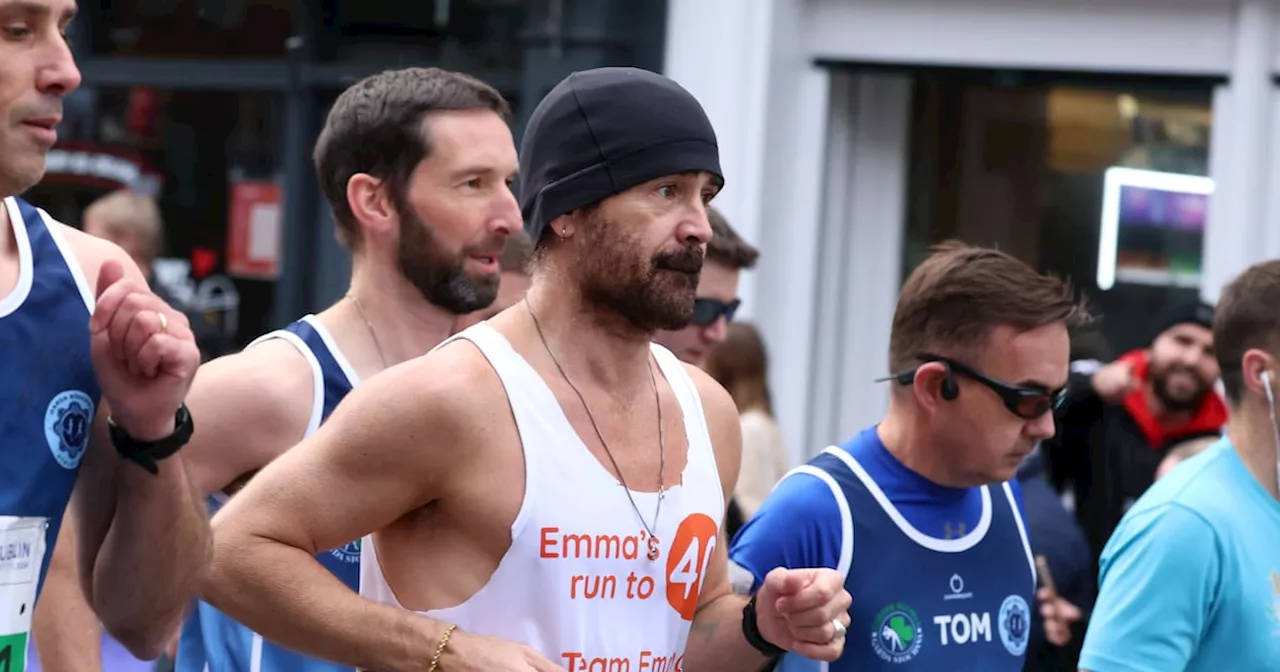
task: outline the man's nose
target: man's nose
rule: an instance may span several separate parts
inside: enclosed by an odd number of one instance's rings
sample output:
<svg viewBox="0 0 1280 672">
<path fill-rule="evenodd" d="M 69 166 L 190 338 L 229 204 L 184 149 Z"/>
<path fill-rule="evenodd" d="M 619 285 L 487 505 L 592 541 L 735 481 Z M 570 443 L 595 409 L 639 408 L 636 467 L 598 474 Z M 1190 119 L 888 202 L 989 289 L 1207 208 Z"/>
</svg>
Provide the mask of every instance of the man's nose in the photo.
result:
<svg viewBox="0 0 1280 672">
<path fill-rule="evenodd" d="M 68 42 L 59 38 L 48 45 L 46 58 L 37 72 L 36 86 L 41 93 L 62 96 L 72 92 L 80 86 L 81 80 L 81 74 L 75 63 Z"/>
<path fill-rule="evenodd" d="M 1054 413 L 1050 411 L 1042 414 L 1027 422 L 1024 433 L 1027 437 L 1037 441 L 1052 439 L 1056 432 L 1056 427 Z"/>
<path fill-rule="evenodd" d="M 724 342 L 727 337 L 727 330 L 728 320 L 722 315 L 717 317 L 714 321 L 702 329 L 702 338 L 708 343 L 716 345 Z"/>
</svg>

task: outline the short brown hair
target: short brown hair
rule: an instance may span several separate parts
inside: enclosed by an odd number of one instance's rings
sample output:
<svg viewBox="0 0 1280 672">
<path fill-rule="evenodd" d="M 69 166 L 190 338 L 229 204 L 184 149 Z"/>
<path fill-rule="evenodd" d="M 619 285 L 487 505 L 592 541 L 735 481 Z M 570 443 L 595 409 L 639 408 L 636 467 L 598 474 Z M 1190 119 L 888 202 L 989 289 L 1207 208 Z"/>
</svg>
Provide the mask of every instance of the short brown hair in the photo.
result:
<svg viewBox="0 0 1280 672">
<path fill-rule="evenodd" d="M 505 242 L 500 260 L 500 270 L 504 272 L 510 272 L 527 273 L 529 261 L 532 255 L 533 247 L 530 236 L 521 228 L 508 236 Z"/>
<path fill-rule="evenodd" d="M 1023 262 L 1000 250 L 975 247 L 956 241 L 948 241 L 932 248 L 930 256 L 911 273 L 901 290 L 893 319 L 889 355 L 891 370 L 896 371 L 910 367 L 924 353 L 942 356 L 971 353 L 981 347 L 989 331 L 996 326 L 1009 326 L 1022 332 L 1061 322 L 1070 330 L 1091 321 L 1088 311 L 1076 298 L 1070 283 L 1056 277 L 1039 273 Z"/>
<path fill-rule="evenodd" d="M 734 270 L 747 269 L 753 268 L 759 256 L 759 251 L 740 237 L 719 211 L 713 208 L 708 208 L 708 217 L 714 235 L 708 244 L 706 255 L 707 259 L 729 267 Z"/>
<path fill-rule="evenodd" d="M 423 122 L 428 114 L 441 111 L 491 110 L 509 122 L 511 115 L 509 104 L 498 91 L 486 83 L 464 74 L 439 69 L 415 67 L 381 72 L 357 82 L 340 95 L 331 110 L 315 145 L 314 160 L 320 185 L 332 209 L 339 240 L 347 246 L 359 245 L 358 227 L 346 195 L 347 184 L 354 174 L 365 173 L 386 181 L 393 199 L 401 196 L 413 171 L 432 151 L 430 139 L 424 135 Z"/>
<path fill-rule="evenodd" d="M 1220 368 L 1225 395 L 1232 405 L 1240 404 L 1244 394 L 1242 359 L 1247 349 L 1260 348 L 1280 357 L 1280 259 L 1256 264 L 1247 269 L 1224 288 L 1217 306 L 1213 326 L 1214 347 Z"/>
</svg>

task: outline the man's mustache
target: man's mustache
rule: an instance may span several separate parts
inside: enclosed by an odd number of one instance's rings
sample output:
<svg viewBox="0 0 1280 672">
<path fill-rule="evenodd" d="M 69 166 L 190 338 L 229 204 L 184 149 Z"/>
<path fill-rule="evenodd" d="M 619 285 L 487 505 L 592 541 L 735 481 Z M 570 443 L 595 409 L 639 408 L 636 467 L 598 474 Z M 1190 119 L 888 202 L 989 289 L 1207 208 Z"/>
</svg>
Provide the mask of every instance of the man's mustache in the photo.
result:
<svg viewBox="0 0 1280 672">
<path fill-rule="evenodd" d="M 653 268 L 660 270 L 667 270 L 691 274 L 700 273 L 703 265 L 703 252 L 699 246 L 687 246 L 678 251 L 660 254 L 653 259 Z"/>
</svg>

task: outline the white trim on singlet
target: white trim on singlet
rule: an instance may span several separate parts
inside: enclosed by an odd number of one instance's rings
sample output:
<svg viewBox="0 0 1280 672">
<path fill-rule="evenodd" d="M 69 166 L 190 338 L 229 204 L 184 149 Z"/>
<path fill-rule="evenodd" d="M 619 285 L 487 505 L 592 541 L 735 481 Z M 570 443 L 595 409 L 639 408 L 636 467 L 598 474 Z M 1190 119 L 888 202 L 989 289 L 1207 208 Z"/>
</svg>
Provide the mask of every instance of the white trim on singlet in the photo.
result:
<svg viewBox="0 0 1280 672">
<path fill-rule="evenodd" d="M 94 312 L 96 305 L 96 294 L 93 288 L 88 282 L 81 265 L 73 250 L 67 242 L 60 229 L 63 225 L 55 220 L 43 209 L 37 209 L 50 236 L 59 250 L 78 288 L 87 309 L 90 314 Z"/>
<path fill-rule="evenodd" d="M 1032 579 L 1033 593 L 1038 581 L 1037 571 L 1024 522 L 1010 484 L 1006 482 L 1002 484 L 1011 512 L 1015 521 L 1029 565 Z"/>
<path fill-rule="evenodd" d="M 315 330 L 346 377 L 350 386 L 354 388 L 360 384 L 361 379 L 342 351 L 337 345 L 335 340 L 330 332 L 318 319 L 315 315 L 306 315 L 299 320 L 308 324 Z"/>
<path fill-rule="evenodd" d="M 303 355 L 311 367 L 313 379 L 313 406 L 309 422 L 303 437 L 309 436 L 317 430 L 323 420 L 326 389 L 324 371 L 316 355 L 309 345 L 296 333 L 282 329 L 263 334 L 249 344 L 246 349 L 267 340 L 278 339 L 288 342 Z M 353 389 L 361 380 L 349 361 L 338 347 L 331 334 L 314 315 L 306 315 L 300 319 L 316 331 L 328 350 L 330 355 L 339 366 Z M 261 672 L 264 638 L 254 631 L 251 641 L 250 666 L 249 672 Z"/>
<path fill-rule="evenodd" d="M 3 198 L 3 204 L 7 211 L 11 229 L 13 233 L 18 254 L 19 268 L 17 280 L 14 287 L 7 296 L 0 298 L 0 318 L 7 316 L 22 306 L 31 290 L 34 278 L 34 268 L 33 255 L 26 224 L 19 209 L 15 197 Z"/>
<path fill-rule="evenodd" d="M 284 330 L 276 330 L 263 335 L 255 339 L 246 346 L 245 350 L 268 340 L 279 339 L 290 343 L 307 361 L 312 371 L 313 381 L 313 398 L 312 411 L 303 438 L 314 433 L 319 426 L 323 416 L 325 396 L 324 374 L 320 362 L 305 341 L 295 333 Z"/>
<path fill-rule="evenodd" d="M 969 550 L 981 542 L 990 527 L 993 507 L 989 486 L 981 486 L 982 512 L 978 525 L 966 535 L 953 539 L 939 539 L 926 535 L 913 526 L 901 513 L 855 458 L 847 452 L 835 446 L 831 446 L 822 451 L 836 457 L 846 464 L 863 483 L 875 500 L 900 530 L 912 541 L 918 545 L 938 552 L 957 553 Z"/>
<path fill-rule="evenodd" d="M 794 468 L 783 477 L 783 480 L 796 474 L 805 474 L 816 477 L 828 487 L 836 503 L 840 516 L 841 532 L 840 553 L 836 569 L 841 575 L 847 578 L 851 565 L 854 546 L 854 533 L 851 509 L 843 490 L 834 478 L 827 472 L 812 465 L 806 464 Z"/>
</svg>

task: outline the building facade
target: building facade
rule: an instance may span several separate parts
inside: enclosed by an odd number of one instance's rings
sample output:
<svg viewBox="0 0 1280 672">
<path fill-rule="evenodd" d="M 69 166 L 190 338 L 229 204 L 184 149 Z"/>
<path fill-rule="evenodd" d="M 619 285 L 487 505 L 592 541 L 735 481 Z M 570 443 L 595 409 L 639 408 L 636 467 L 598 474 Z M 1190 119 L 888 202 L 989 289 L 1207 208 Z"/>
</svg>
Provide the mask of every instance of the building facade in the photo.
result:
<svg viewBox="0 0 1280 672">
<path fill-rule="evenodd" d="M 1250 263 L 1280 256 L 1280 201 L 1272 187 L 1280 174 L 1280 114 L 1275 79 L 1280 70 L 1277 12 L 1274 0 L 1090 0 L 1079 2 L 975 0 L 669 0 L 665 71 L 701 98 L 718 130 L 728 184 L 717 202 L 737 229 L 763 249 L 759 267 L 743 282 L 744 318 L 758 322 L 768 341 L 777 412 L 795 459 L 801 459 L 877 420 L 887 406 L 886 361 L 892 311 L 902 279 L 934 243 L 951 238 L 1000 247 L 1041 268 L 1070 276 L 1102 315 L 1101 342 L 1111 356 L 1147 340 L 1147 319 L 1165 303 L 1198 295 L 1213 301 L 1224 283 Z"/>
<path fill-rule="evenodd" d="M 167 237 L 164 255 L 178 261 L 155 269 L 217 314 L 238 343 L 330 303 L 345 291 L 349 272 L 349 255 L 336 243 L 328 208 L 318 188 L 311 159 L 314 141 L 336 95 L 359 78 L 389 68 L 430 65 L 466 72 L 493 84 L 514 106 L 517 137 L 538 100 L 571 71 L 607 65 L 632 65 L 661 70 L 666 0 L 424 0 L 408 3 L 385 0 L 105 0 L 84 3 L 70 33 L 84 85 L 66 100 L 60 144 L 50 156 L 48 178 L 26 197 L 74 226 L 90 200 L 121 186 L 154 193 L 160 201 Z"/>
</svg>

